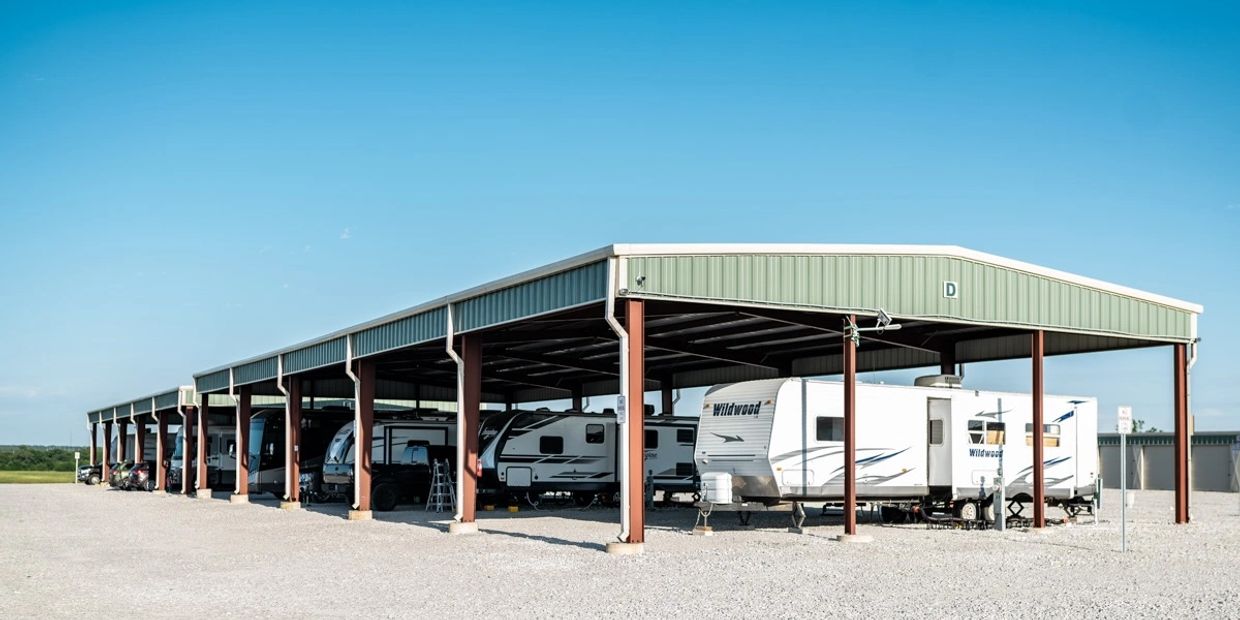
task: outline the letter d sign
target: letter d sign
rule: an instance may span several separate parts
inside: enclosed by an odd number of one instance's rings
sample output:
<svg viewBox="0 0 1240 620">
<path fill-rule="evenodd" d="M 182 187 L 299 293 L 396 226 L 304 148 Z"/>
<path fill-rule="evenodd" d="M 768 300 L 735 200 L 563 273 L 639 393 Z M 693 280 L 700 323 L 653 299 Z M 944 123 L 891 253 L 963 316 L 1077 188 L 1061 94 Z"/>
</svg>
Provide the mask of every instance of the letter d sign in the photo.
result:
<svg viewBox="0 0 1240 620">
<path fill-rule="evenodd" d="M 958 298 L 958 284 L 953 281 L 943 281 L 943 297 L 949 299 L 954 299 Z"/>
</svg>

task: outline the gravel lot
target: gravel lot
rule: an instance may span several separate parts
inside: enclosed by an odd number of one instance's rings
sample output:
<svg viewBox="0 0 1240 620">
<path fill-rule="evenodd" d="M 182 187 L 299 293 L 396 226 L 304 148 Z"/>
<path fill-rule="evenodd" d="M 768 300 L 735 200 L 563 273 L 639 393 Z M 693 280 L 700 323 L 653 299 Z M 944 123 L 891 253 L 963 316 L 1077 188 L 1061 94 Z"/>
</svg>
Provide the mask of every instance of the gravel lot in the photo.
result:
<svg viewBox="0 0 1240 620">
<path fill-rule="evenodd" d="M 372 522 L 346 522 L 341 505 L 289 513 L 277 509 L 273 500 L 233 506 L 224 499 L 205 500 L 68 485 L 2 485 L 0 497 L 0 617 L 269 615 L 334 616 L 356 611 L 366 616 L 492 615 L 525 617 L 709 615 L 735 617 L 761 613 L 776 617 L 925 615 L 1063 617 L 1067 615 L 1240 617 L 1240 513 L 1236 494 L 1194 493 L 1194 524 L 1175 527 L 1170 492 L 1140 491 L 1130 515 L 1130 554 L 1119 554 L 1118 492 L 1108 490 L 1100 523 L 1051 528 L 1047 533 L 930 531 L 921 526 L 861 526 L 876 542 L 852 546 L 829 540 L 840 529 L 836 519 L 810 518 L 806 535 L 788 534 L 786 516 L 756 515 L 754 531 L 738 528 L 730 515 L 715 515 L 716 535 L 708 538 L 689 536 L 695 513 L 689 509 L 652 512 L 645 556 L 616 557 L 603 554 L 601 545 L 618 531 L 614 509 L 480 513 L 481 535 L 452 538 L 444 533 L 448 516 L 412 511 L 388 512 Z"/>
</svg>

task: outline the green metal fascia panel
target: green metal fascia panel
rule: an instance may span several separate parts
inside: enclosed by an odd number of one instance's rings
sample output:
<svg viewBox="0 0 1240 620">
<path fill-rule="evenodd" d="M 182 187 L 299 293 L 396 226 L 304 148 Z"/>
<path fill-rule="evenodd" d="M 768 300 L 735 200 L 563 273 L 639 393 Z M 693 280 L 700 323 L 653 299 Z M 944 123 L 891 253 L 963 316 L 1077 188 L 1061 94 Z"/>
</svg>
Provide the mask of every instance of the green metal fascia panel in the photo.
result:
<svg viewBox="0 0 1240 620">
<path fill-rule="evenodd" d="M 233 380 L 235 385 L 245 385 L 275 379 L 278 372 L 278 356 L 266 358 L 254 361 L 235 367 L 233 371 Z"/>
<path fill-rule="evenodd" d="M 403 347 L 410 346 L 446 337 L 446 307 L 440 307 L 359 331 L 354 335 L 354 356 L 359 357 L 371 355 Z"/>
<path fill-rule="evenodd" d="M 333 364 L 344 363 L 347 351 L 347 337 L 343 336 L 293 351 L 285 354 L 283 373 L 288 374 L 301 372 Z"/>
<path fill-rule="evenodd" d="M 137 400 L 132 403 L 135 413 L 151 413 L 151 399 L 147 398 L 145 399 Z"/>
<path fill-rule="evenodd" d="M 484 328 L 532 316 L 569 308 L 591 302 L 603 300 L 607 297 L 607 261 L 603 260 L 520 284 L 483 294 L 469 299 L 454 303 L 454 329 L 458 333 Z"/>
<path fill-rule="evenodd" d="M 156 410 L 172 409 L 177 407 L 179 403 L 178 395 L 180 391 L 176 390 L 171 391 L 154 396 L 154 401 Z"/>
<path fill-rule="evenodd" d="M 630 297 L 667 298 L 871 314 L 880 307 L 897 317 L 1185 342 L 1191 339 L 1192 312 L 1003 266 L 952 256 L 918 255 L 787 255 L 743 254 L 719 255 L 632 256 L 623 259 Z M 944 282 L 956 282 L 959 296 L 950 299 L 944 295 Z"/>
<path fill-rule="evenodd" d="M 1129 446 L 1167 446 L 1174 445 L 1174 433 L 1156 432 L 1154 433 L 1129 433 L 1127 442 Z M 1240 442 L 1240 435 L 1229 432 L 1196 432 L 1191 437 L 1191 445 L 1197 446 L 1212 445 L 1230 445 L 1236 442 Z M 1098 433 L 1098 444 L 1102 446 L 1119 446 L 1121 437 L 1115 433 Z"/>
<path fill-rule="evenodd" d="M 229 369 L 224 369 L 195 378 L 196 390 L 200 393 L 226 390 L 229 386 Z"/>
</svg>

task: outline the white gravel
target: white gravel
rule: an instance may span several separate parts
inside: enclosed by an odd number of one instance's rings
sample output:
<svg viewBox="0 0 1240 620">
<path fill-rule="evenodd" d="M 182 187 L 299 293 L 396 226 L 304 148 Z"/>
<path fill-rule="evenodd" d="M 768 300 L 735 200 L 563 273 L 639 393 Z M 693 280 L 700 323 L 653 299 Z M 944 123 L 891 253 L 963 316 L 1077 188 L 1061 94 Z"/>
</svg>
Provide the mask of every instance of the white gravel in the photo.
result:
<svg viewBox="0 0 1240 620">
<path fill-rule="evenodd" d="M 444 533 L 448 516 L 409 511 L 381 514 L 373 522 L 347 522 L 339 505 L 286 513 L 269 501 L 233 506 L 223 499 L 207 501 L 69 485 L 1 485 L 0 494 L 0 618 L 63 616 L 191 617 L 244 615 L 434 617 L 491 615 L 501 617 L 753 616 L 981 616 L 1240 617 L 1240 512 L 1236 494 L 1195 493 L 1192 525 L 1174 527 L 1170 492 L 1138 492 L 1129 530 L 1131 553 L 1119 554 L 1118 492 L 1107 491 L 1101 523 L 1051 528 L 1047 533 L 931 531 L 921 526 L 861 526 L 876 541 L 864 546 L 830 541 L 841 528 L 829 520 L 810 519 L 806 535 L 786 532 L 786 516 L 755 515 L 756 530 L 739 529 L 730 515 L 715 515 L 716 536 L 692 537 L 693 510 L 652 511 L 644 556 L 608 557 L 601 548 L 618 530 L 615 510 L 480 513 L 482 534 L 455 538 Z"/>
</svg>

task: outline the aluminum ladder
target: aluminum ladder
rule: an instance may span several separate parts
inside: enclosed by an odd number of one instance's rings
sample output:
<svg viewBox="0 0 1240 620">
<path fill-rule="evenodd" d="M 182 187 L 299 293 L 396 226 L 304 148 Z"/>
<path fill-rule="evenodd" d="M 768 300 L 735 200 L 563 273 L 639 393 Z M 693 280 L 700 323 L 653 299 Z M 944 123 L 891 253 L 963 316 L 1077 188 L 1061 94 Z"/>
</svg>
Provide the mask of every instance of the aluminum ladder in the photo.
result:
<svg viewBox="0 0 1240 620">
<path fill-rule="evenodd" d="M 427 511 L 441 512 L 453 509 L 455 505 L 455 487 L 451 476 L 448 462 L 444 460 L 435 460 L 433 464 L 431 484 L 426 507 Z"/>
</svg>

